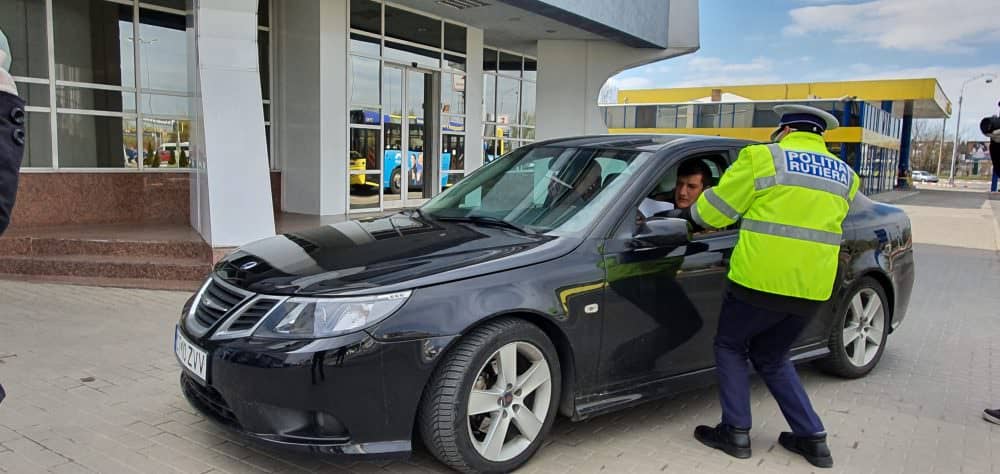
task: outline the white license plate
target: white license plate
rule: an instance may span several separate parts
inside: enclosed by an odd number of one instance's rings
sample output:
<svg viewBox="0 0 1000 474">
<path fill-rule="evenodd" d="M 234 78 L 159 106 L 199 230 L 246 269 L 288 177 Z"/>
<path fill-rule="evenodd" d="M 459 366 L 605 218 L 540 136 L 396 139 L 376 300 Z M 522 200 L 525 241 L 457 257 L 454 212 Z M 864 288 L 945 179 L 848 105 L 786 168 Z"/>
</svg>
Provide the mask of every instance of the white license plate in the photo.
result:
<svg viewBox="0 0 1000 474">
<path fill-rule="evenodd" d="M 175 354 L 182 366 L 189 370 L 203 382 L 207 382 L 207 352 L 190 343 L 182 334 L 178 327 L 175 334 Z"/>
</svg>

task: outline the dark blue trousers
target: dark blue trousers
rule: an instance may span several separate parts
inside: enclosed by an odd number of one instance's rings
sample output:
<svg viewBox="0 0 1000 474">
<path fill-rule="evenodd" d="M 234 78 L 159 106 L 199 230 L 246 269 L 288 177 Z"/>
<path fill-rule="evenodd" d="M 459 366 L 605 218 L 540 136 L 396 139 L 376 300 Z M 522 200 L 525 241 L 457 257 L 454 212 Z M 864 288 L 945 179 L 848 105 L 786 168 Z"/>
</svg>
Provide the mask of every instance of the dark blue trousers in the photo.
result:
<svg viewBox="0 0 1000 474">
<path fill-rule="evenodd" d="M 799 435 L 810 435 L 825 432 L 822 423 L 812 406 L 789 357 L 791 346 L 809 321 L 807 317 L 757 308 L 727 293 L 722 309 L 714 345 L 720 388 L 720 397 L 722 409 L 722 422 L 738 428 L 748 429 L 752 427 L 748 358 L 771 392 L 793 432 Z"/>
</svg>

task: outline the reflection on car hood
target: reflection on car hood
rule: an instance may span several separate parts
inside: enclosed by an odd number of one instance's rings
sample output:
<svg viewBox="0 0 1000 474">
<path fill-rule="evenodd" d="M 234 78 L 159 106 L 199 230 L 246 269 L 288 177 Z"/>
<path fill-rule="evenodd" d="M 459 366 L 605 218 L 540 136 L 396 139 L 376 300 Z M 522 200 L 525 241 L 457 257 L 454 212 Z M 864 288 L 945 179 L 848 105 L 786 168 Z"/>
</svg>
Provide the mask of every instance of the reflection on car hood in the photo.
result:
<svg viewBox="0 0 1000 474">
<path fill-rule="evenodd" d="M 216 265 L 215 275 L 232 284 L 259 293 L 292 295 L 351 294 L 367 294 L 428 285 L 529 264 L 557 257 L 572 249 L 566 238 L 523 234 L 502 228 L 396 215 L 362 221 L 349 221 L 269 238 L 249 244 L 230 254 Z"/>
</svg>

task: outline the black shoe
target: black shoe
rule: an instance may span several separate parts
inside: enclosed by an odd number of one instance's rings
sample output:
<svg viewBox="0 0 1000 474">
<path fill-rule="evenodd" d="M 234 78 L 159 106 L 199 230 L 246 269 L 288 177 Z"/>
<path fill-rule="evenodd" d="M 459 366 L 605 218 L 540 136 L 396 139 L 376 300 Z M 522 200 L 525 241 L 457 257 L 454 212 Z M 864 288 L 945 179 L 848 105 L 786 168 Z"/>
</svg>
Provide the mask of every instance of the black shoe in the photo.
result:
<svg viewBox="0 0 1000 474">
<path fill-rule="evenodd" d="M 1000 424 L 1000 409 L 986 409 L 983 414 L 983 418 L 988 421 L 995 424 Z"/>
<path fill-rule="evenodd" d="M 697 426 L 694 435 L 697 440 L 709 447 L 721 450 L 726 453 L 734 457 L 741 459 L 746 459 L 751 457 L 751 449 L 749 433 L 749 429 L 738 429 L 725 424 L 720 424 L 715 427 L 703 426 Z"/>
<path fill-rule="evenodd" d="M 785 448 L 794 453 L 801 455 L 811 464 L 816 467 L 825 468 L 829 468 L 833 467 L 833 460 L 827 443 L 825 434 L 812 436 L 799 436 L 789 432 L 782 432 L 779 437 L 779 443 Z"/>
</svg>

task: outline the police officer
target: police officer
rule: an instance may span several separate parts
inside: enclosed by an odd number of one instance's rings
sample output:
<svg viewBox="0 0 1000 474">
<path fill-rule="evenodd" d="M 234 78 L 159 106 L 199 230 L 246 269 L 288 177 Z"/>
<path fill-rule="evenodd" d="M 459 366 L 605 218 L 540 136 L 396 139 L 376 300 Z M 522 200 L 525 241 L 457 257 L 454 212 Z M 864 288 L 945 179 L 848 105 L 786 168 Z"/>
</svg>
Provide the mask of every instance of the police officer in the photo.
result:
<svg viewBox="0 0 1000 474">
<path fill-rule="evenodd" d="M 701 443 L 739 458 L 750 458 L 751 416 L 748 358 L 769 389 L 793 431 L 781 433 L 779 443 L 819 467 L 832 467 L 833 463 L 822 422 L 815 412 L 789 358 L 790 347 L 813 316 L 831 296 L 837 269 L 842 230 L 841 226 L 859 186 L 859 178 L 848 165 L 828 152 L 822 133 L 838 126 L 837 118 L 822 110 L 809 106 L 787 105 L 774 107 L 781 121 L 771 138 L 777 143 L 747 146 L 716 187 L 706 190 L 688 212 L 680 212 L 702 228 L 724 228 L 742 218 L 738 243 L 730 260 L 729 282 L 714 343 L 723 420 L 716 427 L 697 426 L 695 436 Z"/>
<path fill-rule="evenodd" d="M 5 35 L 0 30 L 0 236 L 4 232 L 9 224 L 17 191 L 18 175 L 22 159 L 25 136 L 24 127 L 25 122 L 24 101 L 19 98 L 17 88 L 9 72 L 11 60 L 10 51 Z"/>
</svg>

